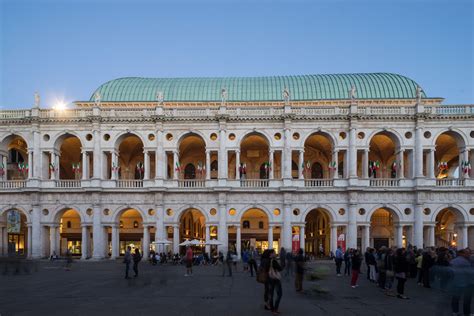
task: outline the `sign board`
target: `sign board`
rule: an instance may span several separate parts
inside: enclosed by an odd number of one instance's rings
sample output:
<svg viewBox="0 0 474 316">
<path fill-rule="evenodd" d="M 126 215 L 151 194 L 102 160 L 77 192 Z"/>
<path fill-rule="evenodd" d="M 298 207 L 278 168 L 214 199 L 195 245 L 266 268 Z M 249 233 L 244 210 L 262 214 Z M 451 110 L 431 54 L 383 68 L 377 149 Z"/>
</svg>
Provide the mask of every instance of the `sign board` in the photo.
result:
<svg viewBox="0 0 474 316">
<path fill-rule="evenodd" d="M 15 210 L 10 210 L 7 214 L 7 233 L 18 234 L 20 233 L 21 223 L 21 217 L 19 211 Z"/>
<path fill-rule="evenodd" d="M 292 252 L 295 253 L 300 249 L 300 238 L 299 234 L 294 234 L 292 238 Z"/>
<path fill-rule="evenodd" d="M 346 244 L 345 235 L 346 234 L 343 233 L 339 234 L 339 235 L 337 239 L 337 246 L 341 246 L 341 249 L 344 251 L 346 251 Z"/>
</svg>

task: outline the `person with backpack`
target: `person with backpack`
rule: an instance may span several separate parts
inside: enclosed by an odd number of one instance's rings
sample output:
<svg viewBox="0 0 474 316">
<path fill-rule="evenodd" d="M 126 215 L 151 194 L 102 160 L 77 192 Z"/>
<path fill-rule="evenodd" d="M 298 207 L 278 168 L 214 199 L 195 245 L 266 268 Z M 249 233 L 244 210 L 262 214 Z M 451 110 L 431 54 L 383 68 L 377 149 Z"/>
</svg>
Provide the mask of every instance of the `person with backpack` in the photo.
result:
<svg viewBox="0 0 474 316">
<path fill-rule="evenodd" d="M 133 255 L 133 270 L 135 274 L 134 277 L 138 277 L 138 265 L 142 258 L 142 257 L 138 248 L 137 249 L 136 247 L 135 252 Z"/>
<path fill-rule="evenodd" d="M 302 292 L 303 288 L 303 279 L 305 268 L 305 259 L 303 255 L 303 250 L 301 247 L 298 252 L 298 254 L 295 259 L 296 272 L 295 281 L 295 287 L 297 292 Z"/>
<path fill-rule="evenodd" d="M 339 247 L 338 245 L 335 256 L 336 272 L 337 276 L 341 276 L 341 267 L 343 260 L 343 253 L 340 245 Z"/>
<path fill-rule="evenodd" d="M 276 254 L 273 248 L 270 251 L 270 263 L 268 272 L 269 284 L 269 305 L 270 309 L 274 315 L 281 314 L 278 310 L 282 295 L 281 275 L 282 267 L 276 259 Z M 275 300 L 275 292 L 277 296 Z"/>
</svg>

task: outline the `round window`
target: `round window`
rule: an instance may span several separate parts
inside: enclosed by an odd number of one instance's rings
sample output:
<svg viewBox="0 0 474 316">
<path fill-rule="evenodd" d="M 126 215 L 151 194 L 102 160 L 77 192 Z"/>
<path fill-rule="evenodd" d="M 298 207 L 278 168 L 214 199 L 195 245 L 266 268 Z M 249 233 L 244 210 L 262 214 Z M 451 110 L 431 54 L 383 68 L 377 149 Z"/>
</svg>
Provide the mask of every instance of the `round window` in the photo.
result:
<svg viewBox="0 0 474 316">
<path fill-rule="evenodd" d="M 104 134 L 103 138 L 105 141 L 109 141 L 110 139 L 110 135 L 108 134 Z"/>
<path fill-rule="evenodd" d="M 232 207 L 229 211 L 229 215 L 233 216 L 236 215 L 236 210 L 233 208 Z"/>
<path fill-rule="evenodd" d="M 217 214 L 217 210 L 214 208 L 213 207 L 210 211 L 210 213 L 213 217 L 214 216 Z"/>
<path fill-rule="evenodd" d="M 293 135 L 293 139 L 298 140 L 300 138 L 300 134 L 298 133 L 294 133 Z"/>
</svg>

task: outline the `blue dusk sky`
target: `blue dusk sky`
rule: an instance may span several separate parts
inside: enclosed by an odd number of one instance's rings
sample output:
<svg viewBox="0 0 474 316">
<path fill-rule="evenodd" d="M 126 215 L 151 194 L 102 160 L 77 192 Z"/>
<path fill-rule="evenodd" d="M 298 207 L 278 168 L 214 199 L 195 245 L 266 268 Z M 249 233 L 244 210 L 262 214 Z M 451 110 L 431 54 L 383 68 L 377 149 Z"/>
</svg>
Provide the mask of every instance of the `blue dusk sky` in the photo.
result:
<svg viewBox="0 0 474 316">
<path fill-rule="evenodd" d="M 32 107 L 34 90 L 40 92 L 43 107 L 51 107 L 56 99 L 68 102 L 88 99 L 99 85 L 114 78 L 132 76 L 149 77 L 248 76 L 375 72 L 391 72 L 406 75 L 422 86 L 428 96 L 446 98 L 444 104 L 474 103 L 474 0 L 396 0 L 268 1 L 247 0 L 237 1 L 149 1 L 11 0 L 0 0 L 0 108 L 27 108 Z"/>
</svg>

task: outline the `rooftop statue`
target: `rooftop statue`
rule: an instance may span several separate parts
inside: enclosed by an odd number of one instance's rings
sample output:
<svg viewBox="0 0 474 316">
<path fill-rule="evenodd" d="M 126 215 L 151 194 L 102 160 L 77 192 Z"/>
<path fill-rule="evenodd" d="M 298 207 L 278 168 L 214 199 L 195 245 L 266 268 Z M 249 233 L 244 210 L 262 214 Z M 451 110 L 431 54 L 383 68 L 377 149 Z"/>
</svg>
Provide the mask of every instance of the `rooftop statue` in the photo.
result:
<svg viewBox="0 0 474 316">
<path fill-rule="evenodd" d="M 285 87 L 282 93 L 283 101 L 284 99 L 285 104 L 289 103 L 290 97 L 290 93 L 287 87 Z"/>
<path fill-rule="evenodd" d="M 95 106 L 100 106 L 101 102 L 101 96 L 99 92 L 96 92 L 94 95 L 94 100 Z"/>
<path fill-rule="evenodd" d="M 156 95 L 156 98 L 159 104 L 162 104 L 164 100 L 164 93 L 162 91 L 158 91 Z"/>
<path fill-rule="evenodd" d="M 354 85 L 353 85 L 349 91 L 349 96 L 351 100 L 355 100 L 357 90 L 356 89 Z"/>
<path fill-rule="evenodd" d="M 227 91 L 224 87 L 223 89 L 222 87 L 221 94 L 222 103 L 225 103 L 227 101 L 228 95 Z"/>
<path fill-rule="evenodd" d="M 419 103 L 420 103 L 422 96 L 423 89 L 419 86 L 417 86 L 416 91 L 416 102 Z"/>
</svg>

